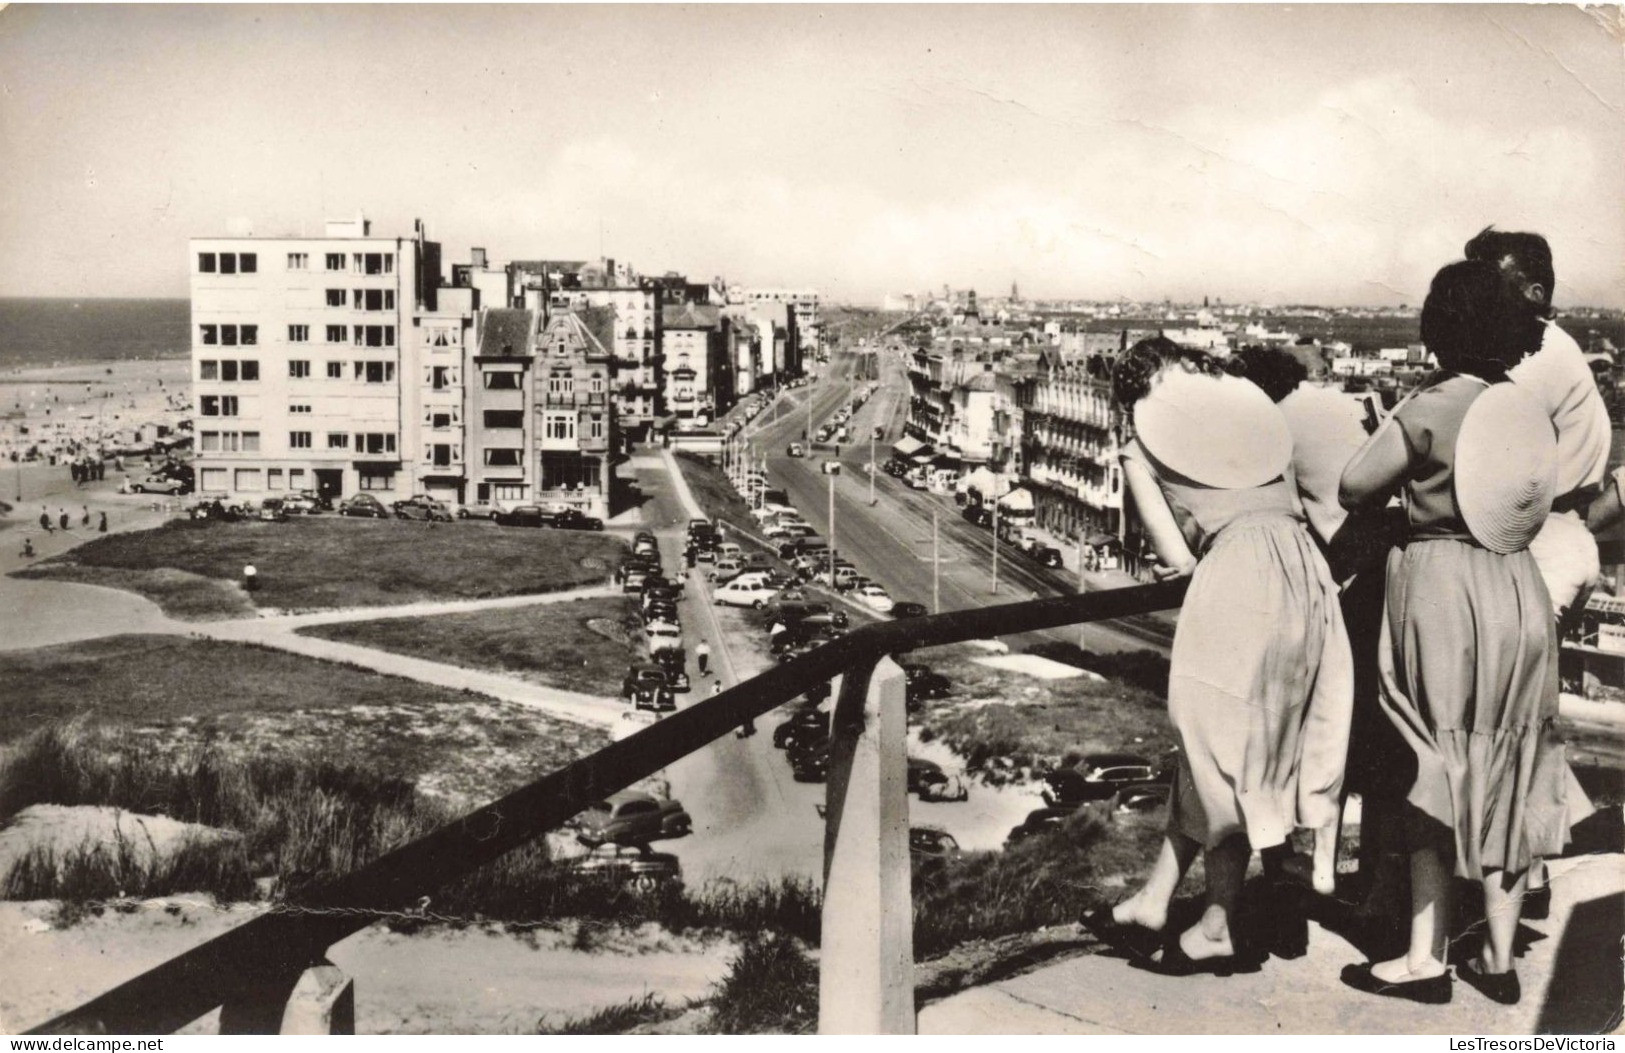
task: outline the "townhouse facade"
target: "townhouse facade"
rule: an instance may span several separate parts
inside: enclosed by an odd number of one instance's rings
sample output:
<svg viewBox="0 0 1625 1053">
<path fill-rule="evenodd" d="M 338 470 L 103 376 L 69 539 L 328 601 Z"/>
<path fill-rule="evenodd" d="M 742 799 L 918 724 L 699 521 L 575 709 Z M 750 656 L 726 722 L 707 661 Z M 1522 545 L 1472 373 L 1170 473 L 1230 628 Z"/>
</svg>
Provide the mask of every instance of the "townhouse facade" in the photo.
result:
<svg viewBox="0 0 1625 1053">
<path fill-rule="evenodd" d="M 728 366 L 727 349 L 730 324 L 719 308 L 708 304 L 685 303 L 662 308 L 662 324 L 665 376 L 664 402 L 678 428 L 695 427 L 716 419 L 733 404 L 734 370 Z"/>
</svg>

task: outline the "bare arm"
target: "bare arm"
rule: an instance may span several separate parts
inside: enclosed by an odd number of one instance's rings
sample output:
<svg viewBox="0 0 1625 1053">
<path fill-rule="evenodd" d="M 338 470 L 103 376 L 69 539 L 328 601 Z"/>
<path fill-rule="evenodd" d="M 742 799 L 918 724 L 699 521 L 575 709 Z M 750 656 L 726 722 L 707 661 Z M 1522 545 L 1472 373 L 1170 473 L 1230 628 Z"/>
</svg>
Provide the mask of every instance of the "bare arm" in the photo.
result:
<svg viewBox="0 0 1625 1053">
<path fill-rule="evenodd" d="M 1136 459 L 1125 457 L 1122 461 L 1125 479 L 1142 523 L 1159 559 L 1180 574 L 1190 574 L 1197 562 L 1189 547 L 1179 526 L 1160 489 L 1148 468 Z"/>
<path fill-rule="evenodd" d="M 1605 483 L 1603 493 L 1591 504 L 1587 518 L 1587 526 L 1593 534 L 1601 534 L 1625 518 L 1625 501 L 1622 501 L 1622 491 L 1625 491 L 1625 469 L 1616 469 Z"/>
<path fill-rule="evenodd" d="M 1340 481 L 1339 500 L 1343 507 L 1351 511 L 1384 503 L 1403 482 L 1409 467 L 1410 452 L 1403 434 L 1393 416 L 1366 442 L 1346 467 Z"/>
</svg>

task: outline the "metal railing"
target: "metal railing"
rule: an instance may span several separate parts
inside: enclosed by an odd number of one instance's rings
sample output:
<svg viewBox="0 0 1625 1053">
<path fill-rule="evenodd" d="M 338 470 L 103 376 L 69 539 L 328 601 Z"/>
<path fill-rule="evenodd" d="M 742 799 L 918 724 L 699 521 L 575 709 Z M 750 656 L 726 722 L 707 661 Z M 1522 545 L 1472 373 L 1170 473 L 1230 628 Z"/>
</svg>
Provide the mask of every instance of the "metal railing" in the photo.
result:
<svg viewBox="0 0 1625 1053">
<path fill-rule="evenodd" d="M 307 899 L 323 909 L 269 911 L 34 1028 L 34 1034 L 92 1033 L 143 1034 L 175 1031 L 219 1007 L 221 1033 L 273 1033 L 312 1026 L 337 1030 L 353 1026 L 354 992 L 325 960 L 328 948 L 388 914 L 409 910 L 422 897 L 556 828 L 594 802 L 630 786 L 800 695 L 812 686 L 842 677 L 831 721 L 830 772 L 827 780 L 820 1030 L 827 1033 L 913 1032 L 912 913 L 909 883 L 904 676 L 889 656 L 922 648 L 1138 615 L 1180 606 L 1188 581 L 1177 581 L 1056 597 L 869 625 L 665 718 L 652 726 L 549 774 L 315 891 Z M 326 1006 L 311 1015 L 311 998 Z"/>
</svg>

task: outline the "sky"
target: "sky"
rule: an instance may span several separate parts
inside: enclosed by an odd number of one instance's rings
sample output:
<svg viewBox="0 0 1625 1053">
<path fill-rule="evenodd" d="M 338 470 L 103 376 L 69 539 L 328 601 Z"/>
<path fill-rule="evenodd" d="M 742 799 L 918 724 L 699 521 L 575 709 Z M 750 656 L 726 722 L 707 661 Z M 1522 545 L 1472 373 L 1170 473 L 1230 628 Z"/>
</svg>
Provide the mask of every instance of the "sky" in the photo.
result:
<svg viewBox="0 0 1625 1053">
<path fill-rule="evenodd" d="M 615 257 L 645 272 L 817 288 L 830 300 L 859 303 L 944 285 L 1001 296 L 1017 281 L 1024 296 L 1379 305 L 1420 302 L 1432 274 L 1484 225 L 1542 231 L 1554 246 L 1558 305 L 1625 306 L 1625 32 L 1618 13 L 1559 6 L 378 6 L 8 6 L 0 18 L 0 296 L 186 296 L 188 239 L 249 227 L 256 235 L 320 233 L 323 219 L 366 213 L 376 233 L 408 235 L 419 217 L 453 262 L 480 245 L 495 259 Z"/>
</svg>

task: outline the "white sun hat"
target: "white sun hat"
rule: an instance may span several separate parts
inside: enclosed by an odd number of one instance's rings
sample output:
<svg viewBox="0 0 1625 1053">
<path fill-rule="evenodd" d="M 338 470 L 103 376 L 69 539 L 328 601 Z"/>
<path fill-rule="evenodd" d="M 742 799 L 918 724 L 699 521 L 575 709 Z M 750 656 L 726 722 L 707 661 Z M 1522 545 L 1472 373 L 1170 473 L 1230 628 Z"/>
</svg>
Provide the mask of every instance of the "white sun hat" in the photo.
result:
<svg viewBox="0 0 1625 1053">
<path fill-rule="evenodd" d="M 1154 459 L 1193 482 L 1218 489 L 1243 489 L 1264 485 L 1283 475 L 1292 459 L 1292 439 L 1284 414 L 1258 386 L 1242 378 L 1191 373 L 1175 369 L 1164 374 L 1134 409 L 1134 426 L 1139 439 Z"/>
<path fill-rule="evenodd" d="M 1456 505 L 1473 538 L 1490 551 L 1505 554 L 1526 548 L 1545 523 L 1551 509 L 1556 489 L 1557 447 L 1554 426 L 1538 400 L 1517 384 L 1506 382 L 1490 386 L 1470 404 L 1456 439 L 1454 483 Z"/>
</svg>

